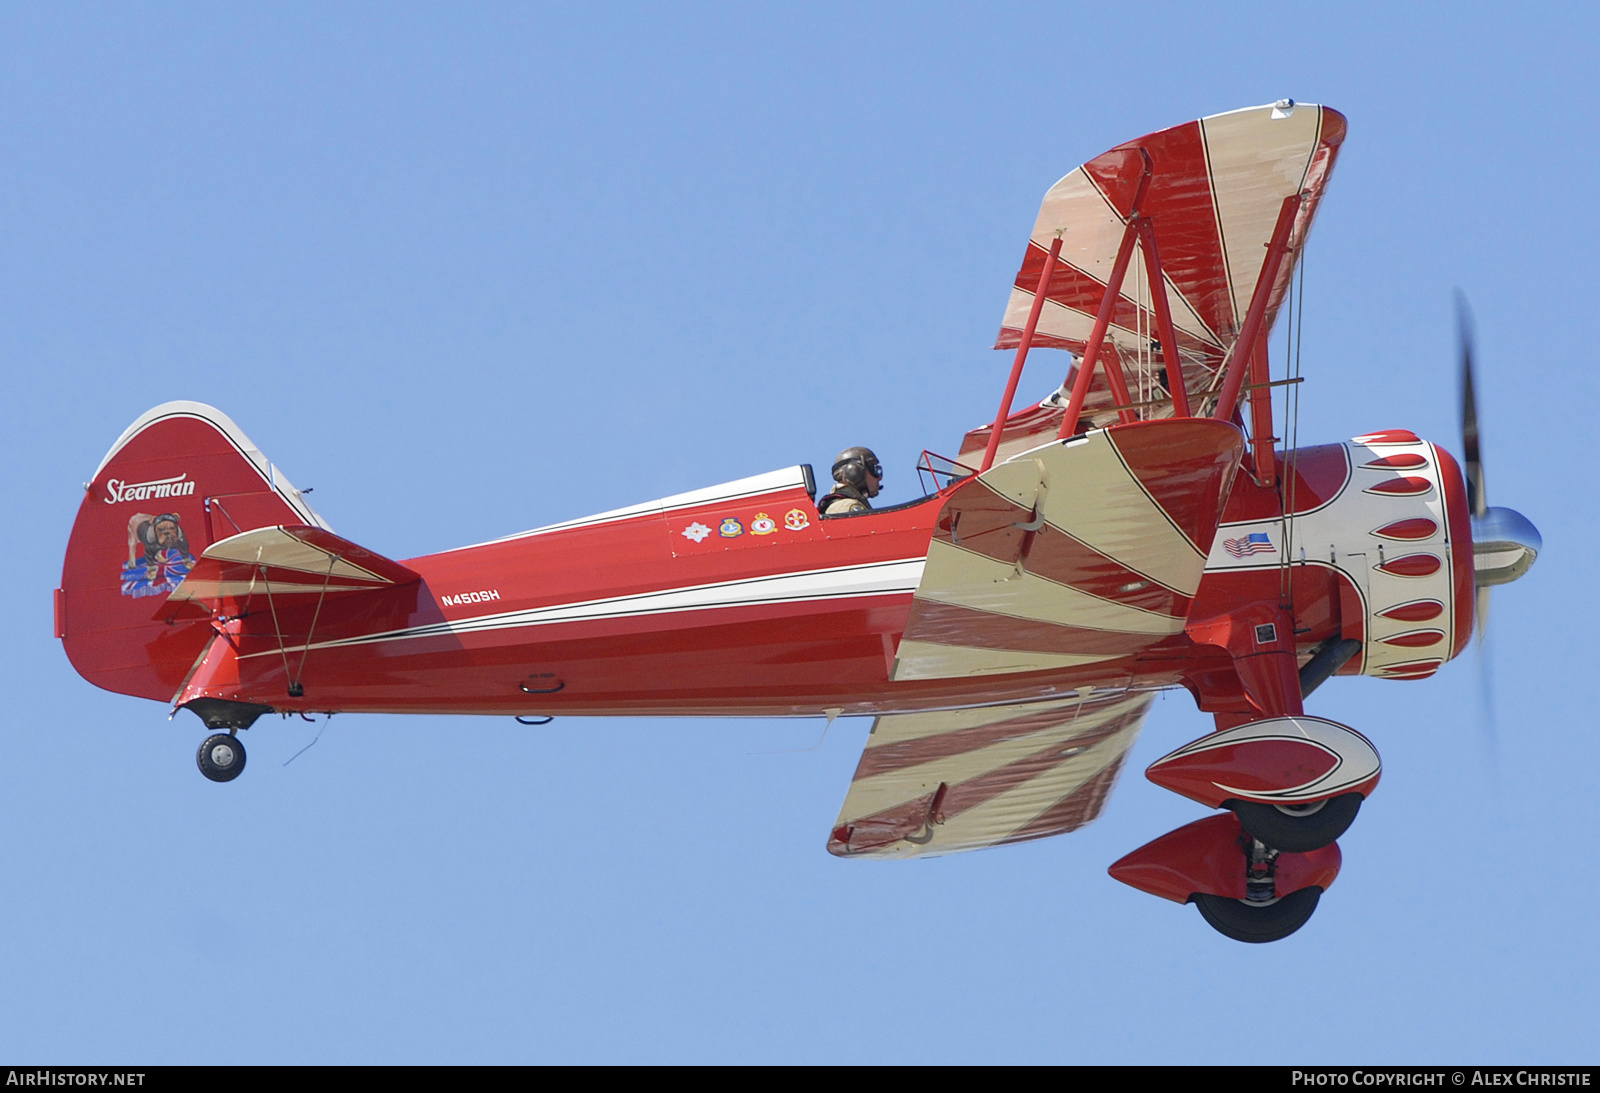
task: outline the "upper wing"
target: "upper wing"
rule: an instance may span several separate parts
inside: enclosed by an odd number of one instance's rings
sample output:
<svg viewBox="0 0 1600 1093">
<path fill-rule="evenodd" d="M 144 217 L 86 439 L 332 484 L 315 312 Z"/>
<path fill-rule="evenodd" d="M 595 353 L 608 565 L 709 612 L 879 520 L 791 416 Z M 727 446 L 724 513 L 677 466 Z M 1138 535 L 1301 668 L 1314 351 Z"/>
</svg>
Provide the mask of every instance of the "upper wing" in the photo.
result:
<svg viewBox="0 0 1600 1093">
<path fill-rule="evenodd" d="M 977 849 L 1074 831 L 1098 817 L 1152 702 L 1150 693 L 1121 693 L 1103 697 L 1089 695 L 1029 704 L 878 717 L 827 846 L 839 856 L 906 857 Z"/>
<path fill-rule="evenodd" d="M 217 541 L 205 550 L 180 585 L 168 597 L 171 601 L 193 600 L 212 605 L 257 594 L 279 596 L 316 596 L 333 593 L 374 590 L 421 580 L 418 574 L 406 567 L 321 528 L 306 526 L 261 527 Z"/>
<path fill-rule="evenodd" d="M 1209 117 L 1144 136 L 1104 153 L 1068 174 L 1047 191 L 1005 313 L 996 348 L 1019 346 L 1044 263 L 1058 230 L 1064 232 L 1060 259 L 1051 276 L 1033 345 L 1084 351 L 1149 157 L 1151 175 L 1139 213 L 1151 220 L 1188 391 L 1193 395 L 1208 391 L 1244 320 L 1284 198 L 1304 195 L 1289 240 L 1290 257 L 1282 263 L 1270 294 L 1264 329 L 1270 329 L 1346 132 L 1345 119 L 1337 111 L 1311 103 L 1284 108 L 1262 106 Z M 1111 364 L 1120 361 L 1135 401 L 1158 403 L 1165 393 L 1158 372 L 1166 357 L 1149 344 L 1156 328 L 1142 246 L 1137 246 L 1108 328 Z M 1112 405 L 1103 377 L 1095 377 L 1084 418 Z M 1145 406 L 1141 417 L 1163 416 L 1159 406 Z"/>
</svg>

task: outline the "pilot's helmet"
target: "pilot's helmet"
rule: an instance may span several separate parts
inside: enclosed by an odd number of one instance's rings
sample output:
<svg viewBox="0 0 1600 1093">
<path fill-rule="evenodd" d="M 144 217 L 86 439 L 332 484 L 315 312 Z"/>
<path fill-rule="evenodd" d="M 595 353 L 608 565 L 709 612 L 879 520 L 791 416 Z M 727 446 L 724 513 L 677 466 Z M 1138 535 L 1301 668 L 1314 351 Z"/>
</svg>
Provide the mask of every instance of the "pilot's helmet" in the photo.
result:
<svg viewBox="0 0 1600 1093">
<path fill-rule="evenodd" d="M 835 481 L 863 490 L 867 485 L 866 478 L 869 473 L 878 478 L 881 484 L 883 477 L 883 469 L 876 456 L 870 449 L 863 447 L 852 447 L 840 452 L 831 470 Z"/>
</svg>

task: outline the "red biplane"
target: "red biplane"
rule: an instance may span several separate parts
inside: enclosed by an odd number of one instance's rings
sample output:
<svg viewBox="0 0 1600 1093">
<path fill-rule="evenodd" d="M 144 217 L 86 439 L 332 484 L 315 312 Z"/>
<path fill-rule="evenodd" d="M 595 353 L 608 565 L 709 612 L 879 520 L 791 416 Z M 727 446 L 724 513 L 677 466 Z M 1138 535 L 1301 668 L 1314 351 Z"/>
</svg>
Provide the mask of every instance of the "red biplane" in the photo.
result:
<svg viewBox="0 0 1600 1093">
<path fill-rule="evenodd" d="M 472 713 L 502 715 L 873 716 L 877 719 L 827 844 L 840 857 L 899 857 L 969 850 L 1070 832 L 1098 816 L 1158 689 L 1185 687 L 1215 729 L 1151 765 L 1147 777 L 1218 812 L 1149 843 L 1110 867 L 1116 879 L 1198 909 L 1215 928 L 1241 941 L 1273 941 L 1301 926 L 1339 870 L 1338 838 L 1380 778 L 1378 753 L 1356 730 L 1304 713 L 1303 699 L 1332 674 L 1424 679 L 1466 646 L 1483 590 L 1524 573 L 1541 545 L 1528 520 L 1485 504 L 1464 339 L 1466 474 L 1446 450 L 1400 428 L 1298 449 L 1273 436 L 1272 390 L 1292 392 L 1299 376 L 1271 379 L 1267 335 L 1291 291 L 1293 274 L 1346 131 L 1345 118 L 1327 107 L 1285 101 L 1194 121 L 1123 144 L 1075 169 L 1047 192 L 1005 313 L 998 345 L 1017 352 L 995 423 L 968 433 L 953 459 L 923 454 L 931 492 L 908 505 L 822 518 L 811 468 L 799 466 L 424 557 L 397 562 L 338 536 L 227 416 L 199 403 L 171 402 L 143 414 L 114 444 L 87 485 L 56 594 L 56 629 L 75 668 L 94 685 L 192 710 L 210 731 L 197 756 L 207 778 L 231 781 L 246 763 L 237 734 L 268 712 Z M 1071 351 L 1067 381 L 1042 403 L 1010 411 L 1025 357 L 1037 346 Z"/>
</svg>

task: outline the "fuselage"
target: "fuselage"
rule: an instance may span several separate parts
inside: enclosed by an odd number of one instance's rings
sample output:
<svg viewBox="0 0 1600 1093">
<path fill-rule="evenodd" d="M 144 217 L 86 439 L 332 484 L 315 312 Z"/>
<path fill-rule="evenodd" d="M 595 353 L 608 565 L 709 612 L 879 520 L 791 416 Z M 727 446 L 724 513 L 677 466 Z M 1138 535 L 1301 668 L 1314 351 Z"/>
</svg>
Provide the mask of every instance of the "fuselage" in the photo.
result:
<svg viewBox="0 0 1600 1093">
<path fill-rule="evenodd" d="M 1066 670 L 988 673 L 964 678 L 893 680 L 895 657 L 943 502 L 960 483 L 906 505 L 847 517 L 820 518 L 804 467 L 403 562 L 423 579 L 409 586 L 349 597 L 317 616 L 309 604 L 282 608 L 271 627 L 260 602 L 232 621 L 190 678 L 182 695 L 258 703 L 280 710 L 572 715 L 814 716 L 827 713 L 868 714 L 1029 700 L 1091 687 L 1145 689 L 1186 685 L 1208 710 L 1240 704 L 1225 681 L 1232 663 L 1226 650 L 1186 633 L 1134 652 Z M 1460 650 L 1470 629 L 1471 549 L 1459 470 L 1443 450 L 1398 430 L 1280 456 L 1278 485 L 1263 487 L 1242 470 L 1233 485 L 1190 618 L 1204 621 L 1249 598 L 1292 604 L 1296 650 L 1303 658 L 1332 637 L 1355 637 L 1364 649 L 1343 671 L 1419 679 Z M 302 695 L 288 695 L 292 676 L 302 680 Z"/>
</svg>

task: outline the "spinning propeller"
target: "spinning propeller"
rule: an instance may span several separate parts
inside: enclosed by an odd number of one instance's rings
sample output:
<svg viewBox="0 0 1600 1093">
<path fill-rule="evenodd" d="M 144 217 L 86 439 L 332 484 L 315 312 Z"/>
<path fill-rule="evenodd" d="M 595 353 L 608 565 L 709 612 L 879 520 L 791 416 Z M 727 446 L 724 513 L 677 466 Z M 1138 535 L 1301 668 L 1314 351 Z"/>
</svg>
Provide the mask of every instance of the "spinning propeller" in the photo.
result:
<svg viewBox="0 0 1600 1093">
<path fill-rule="evenodd" d="M 1459 355 L 1461 364 L 1462 420 L 1464 471 L 1471 514 L 1476 588 L 1476 627 L 1481 642 L 1488 615 L 1489 587 L 1514 581 L 1529 570 L 1542 546 L 1542 537 L 1532 522 L 1514 509 L 1488 506 L 1476 403 L 1472 319 L 1465 297 L 1457 293 Z"/>
<path fill-rule="evenodd" d="M 1472 317 L 1464 296 L 1458 291 L 1456 296 L 1462 404 L 1463 468 L 1471 516 L 1476 591 L 1474 627 L 1477 641 L 1479 669 L 1491 751 L 1494 747 L 1493 706 L 1484 649 L 1491 587 L 1516 580 L 1531 568 L 1543 543 L 1540 534 L 1532 522 L 1514 509 L 1488 506 L 1476 403 Z"/>
</svg>

